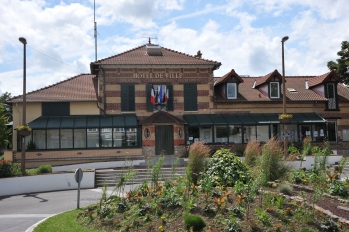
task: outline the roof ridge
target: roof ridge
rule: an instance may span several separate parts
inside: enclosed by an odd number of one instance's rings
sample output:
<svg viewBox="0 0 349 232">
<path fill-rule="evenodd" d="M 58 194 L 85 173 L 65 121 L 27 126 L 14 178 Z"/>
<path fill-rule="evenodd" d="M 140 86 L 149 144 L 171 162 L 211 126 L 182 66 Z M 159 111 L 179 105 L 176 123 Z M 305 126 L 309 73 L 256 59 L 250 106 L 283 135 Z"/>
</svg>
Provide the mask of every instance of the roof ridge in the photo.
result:
<svg viewBox="0 0 349 232">
<path fill-rule="evenodd" d="M 74 79 L 84 75 L 89 75 L 94 76 L 93 74 L 81 73 L 81 74 L 68 78 L 59 82 L 55 83 L 51 85 L 49 85 L 39 89 L 31 91 L 31 92 L 26 93 L 26 95 L 31 94 L 47 89 L 54 87 L 58 85 Z M 13 100 L 18 98 L 23 97 L 23 93 L 22 95 L 18 95 L 13 97 L 9 99 L 8 100 L 8 101 Z"/>
<path fill-rule="evenodd" d="M 161 45 L 161 48 L 163 48 L 169 51 L 184 55 L 188 56 L 189 57 L 194 58 L 205 61 L 214 62 L 221 64 L 222 63 L 217 61 L 201 58 L 194 55 L 192 55 L 185 53 L 181 52 L 166 48 L 167 47 L 162 47 Z"/>
<path fill-rule="evenodd" d="M 98 60 L 94 62 L 91 63 L 98 63 L 105 60 L 116 57 L 122 55 L 124 55 L 125 54 L 136 50 L 147 45 L 148 44 L 144 44 L 142 45 L 141 45 L 137 47 L 124 51 L 118 54 L 114 55 Z"/>
</svg>

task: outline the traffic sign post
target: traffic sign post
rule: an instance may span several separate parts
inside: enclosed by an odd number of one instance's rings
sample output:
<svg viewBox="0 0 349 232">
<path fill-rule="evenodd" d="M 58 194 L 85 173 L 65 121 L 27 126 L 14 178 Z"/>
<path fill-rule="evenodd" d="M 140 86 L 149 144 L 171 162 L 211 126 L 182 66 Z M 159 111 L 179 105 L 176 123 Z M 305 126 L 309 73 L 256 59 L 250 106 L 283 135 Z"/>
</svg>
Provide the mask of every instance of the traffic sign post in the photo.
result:
<svg viewBox="0 0 349 232">
<path fill-rule="evenodd" d="M 82 168 L 78 168 L 75 172 L 75 180 L 78 184 L 78 188 L 77 203 L 77 209 L 79 209 L 80 195 L 80 183 L 83 177 L 83 173 L 81 169 Z"/>
</svg>

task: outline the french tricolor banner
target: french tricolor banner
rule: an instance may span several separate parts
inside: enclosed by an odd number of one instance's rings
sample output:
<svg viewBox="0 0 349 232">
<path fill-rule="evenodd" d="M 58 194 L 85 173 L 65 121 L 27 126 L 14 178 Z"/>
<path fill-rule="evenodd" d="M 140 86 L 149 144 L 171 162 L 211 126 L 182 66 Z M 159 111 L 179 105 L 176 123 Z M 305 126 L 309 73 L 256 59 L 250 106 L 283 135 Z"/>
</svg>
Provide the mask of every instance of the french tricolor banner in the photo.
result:
<svg viewBox="0 0 349 232">
<path fill-rule="evenodd" d="M 162 85 L 159 85 L 158 90 L 158 99 L 157 103 L 160 104 L 164 103 L 163 102 L 163 96 Z"/>
<path fill-rule="evenodd" d="M 153 86 L 151 89 L 151 99 L 150 100 L 152 104 L 155 104 L 156 103 L 155 98 L 155 92 Z"/>
<path fill-rule="evenodd" d="M 166 89 L 166 93 L 164 97 L 164 103 L 168 102 L 169 98 L 169 91 L 170 90 Z"/>
</svg>

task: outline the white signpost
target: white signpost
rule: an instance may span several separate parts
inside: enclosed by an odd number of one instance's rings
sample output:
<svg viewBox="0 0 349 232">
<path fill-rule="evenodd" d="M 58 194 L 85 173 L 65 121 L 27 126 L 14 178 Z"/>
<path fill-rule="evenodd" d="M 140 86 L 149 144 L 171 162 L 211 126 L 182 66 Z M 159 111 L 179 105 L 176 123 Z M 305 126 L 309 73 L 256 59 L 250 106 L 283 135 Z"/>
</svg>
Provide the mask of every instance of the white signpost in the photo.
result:
<svg viewBox="0 0 349 232">
<path fill-rule="evenodd" d="M 80 183 L 83 177 L 83 173 L 81 169 L 82 168 L 78 168 L 75 172 L 75 180 L 78 184 L 78 188 L 77 203 L 77 207 L 79 210 L 80 194 Z"/>
</svg>

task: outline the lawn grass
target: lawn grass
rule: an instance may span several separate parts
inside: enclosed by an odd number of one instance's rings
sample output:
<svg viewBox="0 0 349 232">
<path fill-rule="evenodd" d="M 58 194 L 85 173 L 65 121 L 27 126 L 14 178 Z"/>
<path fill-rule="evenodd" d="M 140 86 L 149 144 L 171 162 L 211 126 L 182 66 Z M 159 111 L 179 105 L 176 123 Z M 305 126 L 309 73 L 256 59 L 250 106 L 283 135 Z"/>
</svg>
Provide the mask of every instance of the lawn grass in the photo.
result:
<svg viewBox="0 0 349 232">
<path fill-rule="evenodd" d="M 54 232 L 61 231 L 78 232 L 82 231 L 91 232 L 100 232 L 104 230 L 89 229 L 78 224 L 76 220 L 78 213 L 84 211 L 84 209 L 76 209 L 74 210 L 59 214 L 49 218 L 42 223 L 38 225 L 39 226 L 34 229 L 34 232 Z"/>
</svg>

